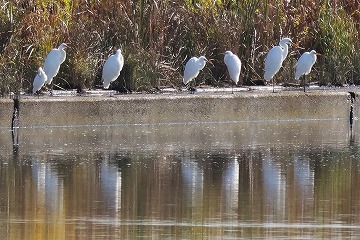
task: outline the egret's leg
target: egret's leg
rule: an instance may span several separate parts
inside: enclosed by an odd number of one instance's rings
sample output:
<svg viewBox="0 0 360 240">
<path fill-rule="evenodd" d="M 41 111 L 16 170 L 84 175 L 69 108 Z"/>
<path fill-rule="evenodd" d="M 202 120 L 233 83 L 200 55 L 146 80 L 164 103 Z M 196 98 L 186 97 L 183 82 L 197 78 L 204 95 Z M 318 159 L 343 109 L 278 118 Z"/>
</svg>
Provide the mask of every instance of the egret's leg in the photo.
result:
<svg viewBox="0 0 360 240">
<path fill-rule="evenodd" d="M 304 73 L 304 81 L 303 79 L 304 89 L 303 89 L 305 93 L 306 91 L 306 76 Z"/>
<path fill-rule="evenodd" d="M 53 88 L 54 90 L 53 84 L 54 86 L 53 80 L 50 84 L 50 96 L 53 96 Z"/>
<path fill-rule="evenodd" d="M 196 88 L 195 85 L 196 87 L 195 79 L 192 81 L 190 81 L 188 91 L 191 93 L 189 94 L 194 94 L 196 92 Z"/>
<path fill-rule="evenodd" d="M 273 93 L 275 93 L 275 79 L 274 78 L 272 79 L 273 83 Z"/>
</svg>

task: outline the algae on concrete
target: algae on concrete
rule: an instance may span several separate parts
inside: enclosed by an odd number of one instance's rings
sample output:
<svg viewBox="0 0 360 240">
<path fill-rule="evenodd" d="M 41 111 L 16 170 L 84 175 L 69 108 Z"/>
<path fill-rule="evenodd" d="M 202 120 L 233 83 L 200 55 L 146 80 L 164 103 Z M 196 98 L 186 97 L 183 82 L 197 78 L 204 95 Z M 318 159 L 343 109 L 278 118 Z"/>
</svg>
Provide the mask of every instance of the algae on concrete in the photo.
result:
<svg viewBox="0 0 360 240">
<path fill-rule="evenodd" d="M 79 96 L 65 97 L 24 98 L 20 99 L 20 127 L 45 126 L 63 126 L 96 125 L 143 124 L 176 123 L 203 122 L 250 121 L 271 121 L 305 119 L 346 119 L 349 114 L 349 107 L 348 94 L 344 92 L 320 92 L 308 93 L 290 92 L 268 93 L 249 92 L 233 94 L 226 93 L 188 94 L 145 94 L 115 95 L 111 97 L 83 97 Z M 2 126 L 9 127 L 12 111 L 12 101 L 1 108 L 3 119 Z"/>
</svg>

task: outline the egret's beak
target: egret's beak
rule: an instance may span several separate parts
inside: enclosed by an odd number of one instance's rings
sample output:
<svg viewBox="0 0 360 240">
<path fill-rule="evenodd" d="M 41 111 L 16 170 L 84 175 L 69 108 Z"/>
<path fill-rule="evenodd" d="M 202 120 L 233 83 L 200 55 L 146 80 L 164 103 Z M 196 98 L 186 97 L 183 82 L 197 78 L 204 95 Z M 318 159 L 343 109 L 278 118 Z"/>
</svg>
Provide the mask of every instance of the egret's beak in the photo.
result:
<svg viewBox="0 0 360 240">
<path fill-rule="evenodd" d="M 213 63 L 211 62 L 215 59 L 210 59 L 206 61 L 211 64 L 211 65 L 215 67 Z"/>
<path fill-rule="evenodd" d="M 315 54 L 318 56 L 322 56 L 322 54 L 318 53 Z"/>
<path fill-rule="evenodd" d="M 300 49 L 304 49 L 306 48 L 301 47 L 297 44 L 293 42 L 292 44 L 295 48 Z"/>
</svg>

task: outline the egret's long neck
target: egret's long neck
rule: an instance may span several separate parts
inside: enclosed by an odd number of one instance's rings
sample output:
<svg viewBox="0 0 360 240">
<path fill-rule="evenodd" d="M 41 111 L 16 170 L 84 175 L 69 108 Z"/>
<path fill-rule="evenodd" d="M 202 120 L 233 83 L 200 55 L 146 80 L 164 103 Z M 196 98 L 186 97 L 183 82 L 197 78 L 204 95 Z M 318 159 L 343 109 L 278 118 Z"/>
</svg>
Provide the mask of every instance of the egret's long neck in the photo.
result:
<svg viewBox="0 0 360 240">
<path fill-rule="evenodd" d="M 64 48 L 60 47 L 57 49 L 59 49 L 60 57 L 60 63 L 63 63 L 65 61 L 66 57 L 66 50 L 65 52 Z"/>
<path fill-rule="evenodd" d="M 205 67 L 206 63 L 206 61 L 202 59 L 199 59 L 198 61 L 200 71 L 201 70 Z"/>
<path fill-rule="evenodd" d="M 115 54 L 116 58 L 120 58 L 121 54 L 120 50 L 119 52 L 118 50 Z"/>
<path fill-rule="evenodd" d="M 283 48 L 282 55 L 282 60 L 283 60 L 287 57 L 288 51 L 288 45 L 286 44 L 282 44 L 281 47 Z"/>
<path fill-rule="evenodd" d="M 58 49 L 61 55 L 61 57 L 67 56 L 66 55 L 66 53 L 63 46 L 61 45 L 56 49 Z"/>
</svg>

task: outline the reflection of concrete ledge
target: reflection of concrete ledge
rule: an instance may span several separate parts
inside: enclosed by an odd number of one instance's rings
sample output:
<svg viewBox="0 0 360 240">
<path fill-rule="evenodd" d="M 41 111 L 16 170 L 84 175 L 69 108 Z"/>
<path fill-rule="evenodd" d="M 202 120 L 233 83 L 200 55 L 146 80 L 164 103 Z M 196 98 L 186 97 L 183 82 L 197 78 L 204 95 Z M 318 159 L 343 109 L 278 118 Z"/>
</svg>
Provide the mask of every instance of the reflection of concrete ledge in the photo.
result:
<svg viewBox="0 0 360 240">
<path fill-rule="evenodd" d="M 289 120 L 296 119 L 347 119 L 349 115 L 349 94 L 345 92 L 312 92 L 306 93 L 289 91 L 275 93 L 265 92 L 217 93 L 197 93 L 193 94 L 183 93 L 149 94 L 136 94 L 105 96 L 82 97 L 78 96 L 56 97 L 43 96 L 39 97 L 20 97 L 20 127 L 43 126 L 95 125 L 139 124 L 144 123 L 171 123 L 237 121 Z M 0 100 L 1 127 L 9 127 L 13 106 L 12 99 Z"/>
</svg>

